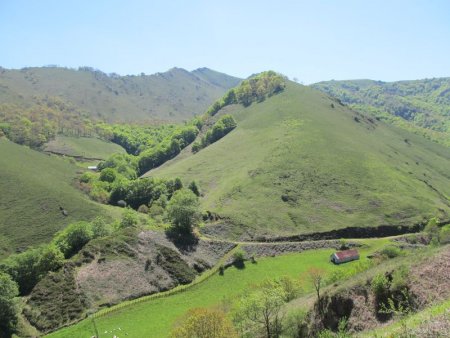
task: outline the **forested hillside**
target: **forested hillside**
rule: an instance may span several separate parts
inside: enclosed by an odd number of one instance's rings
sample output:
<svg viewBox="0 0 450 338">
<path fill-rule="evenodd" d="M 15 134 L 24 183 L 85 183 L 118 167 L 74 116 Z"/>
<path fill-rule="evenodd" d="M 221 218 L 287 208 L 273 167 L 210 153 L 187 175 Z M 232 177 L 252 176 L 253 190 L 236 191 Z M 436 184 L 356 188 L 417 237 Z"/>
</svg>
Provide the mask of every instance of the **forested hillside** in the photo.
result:
<svg viewBox="0 0 450 338">
<path fill-rule="evenodd" d="M 204 68 L 191 72 L 178 68 L 174 68 L 166 72 L 152 75 L 122 76 L 115 74 L 108 74 L 86 67 L 77 70 L 54 67 L 44 67 L 42 68 L 26 68 L 19 70 L 0 69 L 0 136 L 3 134 L 16 143 L 37 147 L 52 139 L 58 134 L 69 136 L 90 136 L 98 134 L 96 124 L 100 122 L 115 123 L 125 122 L 144 123 L 179 122 L 191 119 L 194 115 L 203 113 L 210 104 L 220 97 L 230 88 L 238 84 L 240 79 Z"/>
<path fill-rule="evenodd" d="M 337 98 L 354 109 L 366 113 L 370 113 L 379 118 L 400 127 L 422 135 L 434 141 L 450 146 L 450 78 L 434 78 L 429 79 L 409 81 L 387 82 L 367 80 L 328 81 L 315 84 L 311 86 Z"/>
</svg>

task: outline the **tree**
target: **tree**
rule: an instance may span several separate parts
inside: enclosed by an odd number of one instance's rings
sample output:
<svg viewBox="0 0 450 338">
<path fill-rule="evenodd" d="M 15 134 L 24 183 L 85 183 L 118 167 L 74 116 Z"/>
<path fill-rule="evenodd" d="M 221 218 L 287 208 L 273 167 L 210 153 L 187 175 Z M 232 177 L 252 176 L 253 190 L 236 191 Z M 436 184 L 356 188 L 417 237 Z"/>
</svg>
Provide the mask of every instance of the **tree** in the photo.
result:
<svg viewBox="0 0 450 338">
<path fill-rule="evenodd" d="M 11 334 L 15 327 L 17 323 L 17 313 L 18 311 L 15 299 L 14 299 L 18 294 L 18 286 L 11 278 L 7 273 L 0 272 L 0 332 L 4 332 L 7 336 Z"/>
<path fill-rule="evenodd" d="M 188 186 L 188 187 L 196 196 L 200 196 L 200 192 L 197 184 L 195 181 L 192 181 Z"/>
<path fill-rule="evenodd" d="M 91 224 L 83 221 L 71 224 L 65 229 L 61 232 L 57 234 L 53 241 L 53 242 L 61 251 L 64 254 L 65 258 L 69 258 L 75 254 L 86 244 L 93 238 L 92 228 Z"/>
<path fill-rule="evenodd" d="M 64 256 L 62 252 L 54 245 L 50 244 L 43 249 L 38 263 L 39 267 L 39 273 L 41 279 L 48 271 L 55 271 L 59 269 L 63 265 L 64 261 Z"/>
<path fill-rule="evenodd" d="M 105 219 L 103 217 L 97 216 L 91 223 L 92 228 L 93 238 L 104 237 L 105 237 L 111 234 L 112 230 L 110 225 L 106 223 Z"/>
<path fill-rule="evenodd" d="M 30 249 L 26 251 L 18 254 L 12 255 L 2 262 L 0 267 L 1 271 L 8 273 L 17 284 L 21 295 L 25 295 L 29 293 L 39 280 L 39 262 L 41 250 L 37 249 Z"/>
<path fill-rule="evenodd" d="M 232 324 L 223 311 L 216 309 L 197 308 L 189 311 L 186 317 L 181 324 L 172 331 L 171 338 L 184 338 L 188 337 L 203 338 L 231 338 L 238 337 L 236 332 Z"/>
<path fill-rule="evenodd" d="M 431 242 L 436 245 L 437 244 L 440 242 L 440 230 L 439 226 L 440 220 L 436 217 L 434 217 L 429 220 L 425 228 L 425 232 L 426 232 L 430 235 L 431 239 Z"/>
<path fill-rule="evenodd" d="M 316 292 L 318 302 L 319 310 L 320 312 L 321 310 L 321 296 L 320 291 L 322 287 L 323 285 L 324 287 L 324 279 L 325 271 L 322 269 L 313 267 L 308 270 L 308 275 L 309 279 L 312 283 Z"/>
<path fill-rule="evenodd" d="M 120 228 L 126 228 L 134 226 L 138 224 L 138 218 L 136 214 L 132 210 L 127 208 L 128 209 L 125 209 L 122 215 L 122 219 L 120 223 Z"/>
<path fill-rule="evenodd" d="M 190 233 L 198 221 L 199 217 L 199 202 L 198 197 L 190 190 L 185 188 L 176 191 L 170 200 L 167 206 L 167 210 L 168 216 L 171 222 L 174 229 L 181 233 Z"/>
<path fill-rule="evenodd" d="M 258 286 L 256 290 L 242 297 L 239 303 L 238 308 L 235 314 L 235 320 L 238 324 L 243 332 L 250 332 L 256 336 L 264 335 L 262 336 L 269 338 L 279 337 L 281 333 L 281 308 L 284 303 L 285 295 L 284 291 L 280 285 L 272 281 L 267 281 Z"/>
<path fill-rule="evenodd" d="M 106 168 L 102 170 L 100 174 L 100 181 L 112 183 L 116 178 L 117 174 L 115 170 L 112 168 Z"/>
</svg>

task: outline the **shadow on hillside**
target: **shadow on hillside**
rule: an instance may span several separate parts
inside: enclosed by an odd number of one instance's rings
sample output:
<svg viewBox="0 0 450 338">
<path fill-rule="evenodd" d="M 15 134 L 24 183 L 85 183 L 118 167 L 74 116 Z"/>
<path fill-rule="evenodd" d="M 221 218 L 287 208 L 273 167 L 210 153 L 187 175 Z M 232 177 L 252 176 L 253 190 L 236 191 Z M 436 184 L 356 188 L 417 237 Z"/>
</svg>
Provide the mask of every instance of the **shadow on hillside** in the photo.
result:
<svg viewBox="0 0 450 338">
<path fill-rule="evenodd" d="M 172 229 L 168 229 L 165 233 L 167 238 L 181 251 L 188 252 L 194 251 L 199 241 L 199 239 L 192 233 L 182 233 L 175 231 Z"/>
<path fill-rule="evenodd" d="M 246 268 L 244 260 L 237 260 L 233 262 L 233 266 L 238 269 L 239 269 L 241 270 Z"/>
</svg>

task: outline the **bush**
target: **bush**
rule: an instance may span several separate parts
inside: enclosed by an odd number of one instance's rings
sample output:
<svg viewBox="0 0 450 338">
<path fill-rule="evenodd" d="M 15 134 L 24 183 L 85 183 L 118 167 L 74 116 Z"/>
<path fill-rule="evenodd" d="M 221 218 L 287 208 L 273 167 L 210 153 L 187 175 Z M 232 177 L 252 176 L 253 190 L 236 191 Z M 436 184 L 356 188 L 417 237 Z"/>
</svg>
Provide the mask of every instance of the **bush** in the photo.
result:
<svg viewBox="0 0 450 338">
<path fill-rule="evenodd" d="M 69 258 L 75 254 L 86 244 L 93 238 L 93 234 L 91 224 L 86 222 L 79 222 L 68 225 L 68 227 L 56 235 L 53 242 L 61 251 L 64 254 L 65 258 Z"/>
<path fill-rule="evenodd" d="M 40 278 L 48 272 L 51 271 L 55 271 L 62 267 L 64 262 L 64 256 L 60 249 L 51 244 L 43 248 L 39 261 L 38 265 L 39 263 Z"/>
<path fill-rule="evenodd" d="M 288 302 L 298 297 L 302 291 L 302 286 L 299 280 L 292 278 L 288 276 L 283 276 L 274 281 L 283 289 L 285 296 L 285 301 Z"/>
<path fill-rule="evenodd" d="M 18 308 L 16 303 L 15 298 L 19 294 L 17 285 L 11 278 L 7 273 L 0 272 L 0 332 L 5 334 L 6 337 L 10 336 L 14 330 L 17 324 Z"/>
<path fill-rule="evenodd" d="M 180 325 L 173 329 L 170 335 L 171 338 L 202 337 L 227 338 L 237 338 L 238 336 L 231 322 L 227 316 L 223 311 L 216 309 L 197 308 L 190 310 L 182 321 Z"/>
<path fill-rule="evenodd" d="M 188 189 L 190 189 L 196 196 L 200 196 L 200 192 L 197 184 L 195 181 L 193 181 L 189 184 Z"/>
<path fill-rule="evenodd" d="M 304 309 L 295 309 L 294 311 L 288 312 L 286 317 L 283 323 L 283 337 L 307 337 L 308 330 L 308 326 L 307 313 Z"/>
<path fill-rule="evenodd" d="M 449 244 L 450 242 L 450 225 L 448 225 L 444 227 L 440 230 L 440 243 L 444 245 L 445 244 Z"/>
<path fill-rule="evenodd" d="M 372 279 L 371 284 L 371 288 L 376 297 L 379 298 L 386 296 L 389 290 L 389 282 L 387 278 L 384 273 L 379 273 Z"/>
<path fill-rule="evenodd" d="M 245 258 L 245 252 L 243 250 L 239 249 L 234 252 L 232 258 L 233 256 L 233 262 L 236 263 L 240 263 L 244 262 Z"/>
<path fill-rule="evenodd" d="M 93 180 L 95 179 L 96 175 L 94 173 L 90 172 L 86 172 L 81 175 L 79 180 L 83 183 L 89 183 Z"/>
<path fill-rule="evenodd" d="M 108 224 L 107 223 L 103 217 L 96 217 L 91 223 L 92 228 L 93 238 L 104 237 L 108 236 L 112 233 L 112 229 L 110 225 Z"/>
<path fill-rule="evenodd" d="M 390 290 L 394 292 L 395 291 L 399 291 L 403 289 L 407 288 L 409 277 L 409 270 L 406 266 L 402 265 L 394 271 L 392 275 L 392 279 L 390 287 Z"/>
<path fill-rule="evenodd" d="M 140 205 L 137 211 L 141 213 L 147 214 L 149 211 L 148 205 L 147 207 L 145 204 L 141 204 L 143 205 Z"/>
<path fill-rule="evenodd" d="M 111 183 L 114 182 L 117 176 L 117 172 L 112 168 L 106 168 L 101 171 L 99 179 L 101 180 L 99 181 L 107 182 Z"/>
<path fill-rule="evenodd" d="M 388 245 L 381 249 L 380 254 L 388 258 L 393 258 L 397 257 L 402 254 L 402 253 L 401 249 L 394 245 Z"/>
<path fill-rule="evenodd" d="M 435 245 L 437 245 L 440 241 L 440 230 L 438 224 L 439 226 L 440 220 L 436 217 L 434 217 L 429 220 L 425 228 L 425 232 L 429 234 L 431 238 L 431 243 Z"/>
<path fill-rule="evenodd" d="M 125 209 L 122 215 L 122 219 L 119 226 L 120 226 L 121 229 L 136 226 L 138 223 L 138 218 L 136 214 L 131 210 L 127 208 L 128 209 Z"/>
<path fill-rule="evenodd" d="M 18 284 L 20 293 L 22 295 L 28 294 L 39 281 L 50 271 L 54 271 L 62 266 L 64 259 L 63 255 L 58 248 L 53 245 L 49 245 L 36 248 L 31 248 L 22 253 L 9 256 L 0 266 L 0 271 L 2 271 L 9 274 L 14 281 Z"/>
</svg>

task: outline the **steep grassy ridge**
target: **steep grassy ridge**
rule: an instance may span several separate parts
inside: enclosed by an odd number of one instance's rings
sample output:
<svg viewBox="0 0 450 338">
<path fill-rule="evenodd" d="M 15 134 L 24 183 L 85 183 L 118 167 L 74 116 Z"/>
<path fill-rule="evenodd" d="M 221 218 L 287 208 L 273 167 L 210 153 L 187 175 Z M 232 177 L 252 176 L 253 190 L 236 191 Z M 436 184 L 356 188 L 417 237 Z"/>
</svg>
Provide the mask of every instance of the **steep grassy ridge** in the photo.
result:
<svg viewBox="0 0 450 338">
<path fill-rule="evenodd" d="M 221 96 L 228 89 L 236 85 L 241 80 L 233 77 L 204 68 L 191 72 L 178 68 L 174 68 L 166 72 L 152 75 L 128 76 L 110 75 L 88 68 L 77 70 L 53 67 L 27 68 L 19 70 L 9 70 L 0 68 L 0 101 L 4 104 L 13 104 L 26 107 L 37 98 L 48 96 L 57 97 L 74 105 L 77 109 L 85 111 L 95 118 L 100 118 L 111 122 L 126 121 L 161 120 L 179 121 L 191 118 L 195 114 L 201 113 L 215 100 Z"/>
<path fill-rule="evenodd" d="M 54 233 L 73 221 L 93 219 L 96 215 L 106 215 L 112 213 L 112 208 L 97 204 L 91 201 L 72 185 L 78 167 L 61 158 L 40 153 L 0 138 L 0 257 L 15 250 L 49 241 Z M 63 216 L 59 208 L 60 206 L 66 209 L 68 213 L 67 217 Z"/>
<path fill-rule="evenodd" d="M 450 146 L 450 78 L 435 78 L 421 80 L 390 82 L 363 80 L 329 81 L 313 84 L 312 87 L 339 99 L 344 103 L 359 111 L 373 114 L 378 117 L 402 128 L 413 131 L 437 142 Z"/>
<path fill-rule="evenodd" d="M 222 139 L 197 153 L 183 156 L 149 173 L 154 176 L 180 176 L 184 181 L 198 180 L 204 194 L 202 205 L 204 209 L 218 213 L 223 219 L 214 226 L 205 228 L 206 232 L 234 237 L 255 237 L 262 234 L 279 234 L 308 233 L 352 226 L 369 227 L 383 224 L 394 225 L 415 223 L 434 215 L 447 218 L 450 211 L 450 175 L 445 168 L 450 168 L 450 150 L 406 131 L 389 126 L 348 109 L 313 89 L 289 82 L 284 92 L 245 108 L 239 105 L 225 107 L 216 116 L 229 112 L 237 120 L 237 128 Z"/>
</svg>

